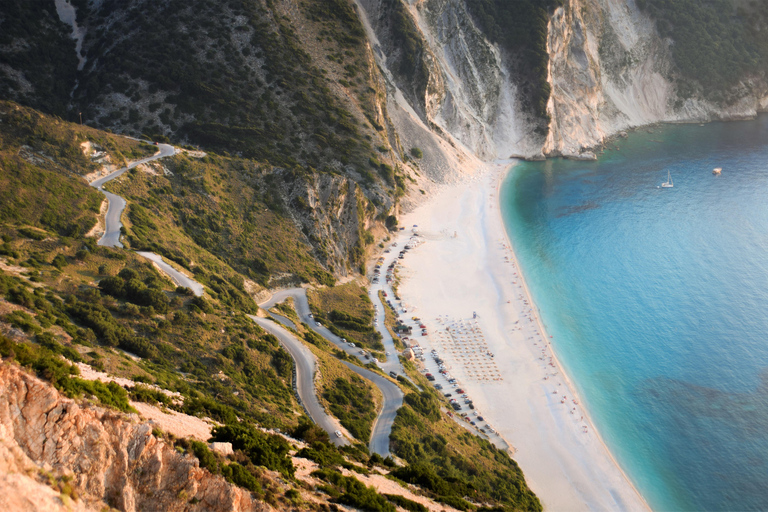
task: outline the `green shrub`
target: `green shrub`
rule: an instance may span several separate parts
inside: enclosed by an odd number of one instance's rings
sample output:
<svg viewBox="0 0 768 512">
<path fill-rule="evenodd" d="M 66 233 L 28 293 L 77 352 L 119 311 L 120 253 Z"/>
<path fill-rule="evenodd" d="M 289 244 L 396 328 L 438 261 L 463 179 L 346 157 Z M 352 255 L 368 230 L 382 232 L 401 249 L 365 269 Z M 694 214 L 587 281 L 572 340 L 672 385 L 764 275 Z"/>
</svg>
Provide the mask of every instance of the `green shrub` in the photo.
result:
<svg viewBox="0 0 768 512">
<path fill-rule="evenodd" d="M 24 237 L 39 241 L 44 240 L 48 235 L 47 233 L 39 231 L 35 229 L 25 228 L 18 228 L 18 232 Z"/>
<path fill-rule="evenodd" d="M 414 501 L 408 499 L 400 495 L 384 494 L 384 497 L 389 501 L 399 507 L 411 512 L 428 512 L 428 509 L 423 505 Z"/>
<path fill-rule="evenodd" d="M 67 261 L 65 256 L 61 254 L 57 254 L 52 261 L 52 266 L 53 266 L 60 270 L 64 268 L 67 264 Z"/>
<path fill-rule="evenodd" d="M 240 487 L 247 489 L 252 492 L 257 493 L 261 493 L 262 489 L 260 484 L 256 477 L 244 467 L 236 463 L 232 463 L 222 467 L 221 473 L 226 480 Z"/>
<path fill-rule="evenodd" d="M 193 439 L 190 443 L 190 449 L 199 460 L 200 466 L 215 474 L 219 473 L 219 465 L 215 455 L 208 447 L 205 443 L 194 440 Z"/>
<path fill-rule="evenodd" d="M 329 403 L 329 408 L 331 412 L 357 439 L 366 442 L 370 439 L 373 422 L 376 416 L 376 412 L 373 397 L 367 384 L 360 378 L 355 375 L 349 380 L 339 377 L 324 391 L 323 396 Z"/>
<path fill-rule="evenodd" d="M 288 477 L 293 477 L 295 469 L 289 457 L 290 445 L 280 436 L 266 434 L 248 425 L 242 424 L 234 424 L 215 427 L 212 432 L 212 441 L 231 442 L 234 449 L 240 450 L 249 457 L 253 464 L 280 472 Z"/>
<path fill-rule="evenodd" d="M 336 500 L 340 503 L 363 510 L 378 512 L 396 512 L 395 506 L 388 502 L 385 497 L 377 493 L 373 487 L 368 487 L 353 477 L 346 477 L 337 471 L 330 469 L 321 469 L 313 472 L 312 475 L 329 482 L 338 490 L 333 494 L 339 494 Z"/>
</svg>

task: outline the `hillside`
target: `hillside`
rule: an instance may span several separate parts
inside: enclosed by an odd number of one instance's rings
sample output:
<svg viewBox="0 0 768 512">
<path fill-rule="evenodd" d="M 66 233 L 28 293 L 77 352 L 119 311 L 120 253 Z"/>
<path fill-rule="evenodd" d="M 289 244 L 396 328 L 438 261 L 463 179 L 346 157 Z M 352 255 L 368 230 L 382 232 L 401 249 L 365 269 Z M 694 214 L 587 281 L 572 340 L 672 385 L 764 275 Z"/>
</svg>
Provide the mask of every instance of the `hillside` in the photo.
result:
<svg viewBox="0 0 768 512">
<path fill-rule="evenodd" d="M 768 8 L 750 0 L 261 0 L 48 0 L 0 2 L 0 372 L 8 382 L 33 386 L 63 408 L 114 419 L 111 443 L 126 457 L 120 432 L 152 449 L 149 459 L 173 462 L 172 479 L 190 475 L 245 508 L 327 510 L 340 504 L 367 510 L 439 510 L 541 510 L 541 504 L 508 452 L 451 417 L 448 396 L 437 392 L 409 362 L 392 374 L 368 363 L 401 397 L 390 435 L 379 436 L 393 456 L 385 460 L 368 450 L 384 389 L 355 372 L 363 357 L 388 357 L 364 275 L 374 255 L 389 242 L 403 212 L 413 208 L 442 184 L 460 180 L 483 166 L 516 157 L 595 159 L 605 141 L 623 131 L 652 123 L 742 119 L 768 107 Z M 83 476 L 74 495 L 68 479 L 83 468 L 60 464 L 55 475 L 41 471 L 47 462 L 13 435 L 8 420 L 1 432 L 55 500 L 128 509 L 147 500 L 146 459 L 131 467 L 134 498 L 116 495 L 120 474 L 96 490 Z M 270 310 L 286 317 L 290 335 L 315 358 L 307 379 L 334 428 L 317 427 L 297 396 L 298 366 L 278 337 L 256 323 L 269 315 L 256 305 L 278 288 L 306 287 L 312 315 L 302 319 L 289 301 Z M 97 245 L 105 224 L 105 196 L 89 182 L 157 151 L 154 141 L 172 143 L 178 153 L 130 169 L 103 188 L 126 199 L 120 249 Z M 233 445 L 232 454 L 214 454 L 201 440 L 149 429 L 132 402 L 160 414 L 186 415 L 210 431 L 211 440 Z M 180 286 L 136 251 L 152 251 L 202 285 L 202 296 Z M 189 508 L 205 501 L 181 485 L 162 489 L 168 507 Z M 363 484 L 385 475 L 412 498 L 392 497 Z M 91 369 L 122 380 L 107 385 L 82 378 Z M 316 324 L 343 339 L 342 349 L 314 329 Z"/>
<path fill-rule="evenodd" d="M 338 361 L 339 352 L 303 324 L 296 332 L 319 357 L 317 391 L 324 406 L 350 434 L 353 444 L 339 450 L 330 443 L 327 433 L 312 425 L 293 394 L 292 359 L 279 343 L 246 316 L 258 312 L 252 293 L 285 280 L 305 280 L 323 289 L 335 280 L 319 263 L 276 193 L 270 194 L 271 167 L 240 158 L 183 153 L 134 168 L 106 186 L 128 198 L 123 249 L 101 247 L 96 244 L 102 196 L 85 182 L 108 161 L 117 164 L 155 152 L 155 146 L 60 120 L 5 101 L 0 110 L 6 204 L 0 224 L 0 357 L 44 378 L 68 398 L 132 413 L 129 400 L 200 418 L 219 426 L 211 435 L 215 441 L 232 443 L 235 452 L 229 457 L 212 456 L 204 444 L 168 436 L 158 446 L 164 458 L 173 456 L 162 443 L 193 454 L 207 471 L 249 491 L 253 503 L 292 504 L 301 509 L 315 509 L 329 500 L 373 510 L 393 510 L 393 503 L 410 503 L 382 496 L 341 471 L 361 463 L 382 464 L 366 450 L 379 397 L 377 389 Z M 410 394 L 396 421 L 423 422 L 422 443 L 433 437 L 461 449 L 439 450 L 428 461 L 412 457 L 412 445 L 404 441 L 391 444 L 400 462 L 386 462 L 425 497 L 466 510 L 486 505 L 536 510 L 541 507 L 507 453 L 471 434 L 439 412 L 446 399 L 422 384 L 423 392 L 403 383 Z M 320 306 L 331 307 L 341 329 L 364 325 L 351 320 L 371 312 L 360 285 L 347 284 L 321 293 Z M 170 282 L 166 275 L 130 249 L 152 249 L 205 285 L 202 298 Z M 97 492 L 81 479 L 73 487 L 79 497 L 87 493 L 123 510 L 132 510 L 108 482 Z M 295 464 L 288 454 L 320 465 L 311 486 L 294 480 Z M 75 362 L 124 380 L 122 385 L 85 380 Z M 81 470 L 63 464 L 55 465 L 58 479 Z M 288 487 L 266 477 L 270 470 L 293 482 Z M 296 497 L 303 486 L 318 498 L 307 501 Z M 354 201 L 352 223 L 358 225 L 359 195 Z M 262 429 L 290 433 L 289 442 Z M 296 318 L 289 306 L 280 306 L 286 315 Z M 39 188 L 41 182 L 55 188 L 48 192 Z M 310 445 L 300 451 L 302 440 Z"/>
</svg>

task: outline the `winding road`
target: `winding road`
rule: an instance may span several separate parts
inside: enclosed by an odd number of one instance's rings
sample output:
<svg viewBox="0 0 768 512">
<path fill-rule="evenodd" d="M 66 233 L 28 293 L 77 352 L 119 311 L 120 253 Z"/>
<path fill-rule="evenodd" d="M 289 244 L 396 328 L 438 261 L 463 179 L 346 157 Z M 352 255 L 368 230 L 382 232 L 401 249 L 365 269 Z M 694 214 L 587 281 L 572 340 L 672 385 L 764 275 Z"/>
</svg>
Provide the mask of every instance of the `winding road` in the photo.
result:
<svg viewBox="0 0 768 512">
<path fill-rule="evenodd" d="M 311 419 L 328 433 L 334 445 L 343 446 L 351 444 L 346 438 L 336 436 L 337 427 L 333 418 L 324 410 L 315 393 L 314 378 L 317 362 L 313 353 L 298 339 L 283 327 L 270 320 L 249 315 L 252 320 L 268 332 L 276 336 L 295 361 L 296 375 L 296 391 L 303 406 Z M 370 381 L 380 389 L 383 397 L 382 408 L 375 421 L 369 445 L 370 452 L 386 457 L 390 455 L 389 445 L 392 426 L 398 410 L 403 404 L 403 394 L 400 388 L 390 380 L 374 372 L 343 361 L 351 370 Z M 101 246 L 123 248 L 120 239 L 122 224 L 120 218 L 127 204 L 124 198 L 103 190 L 103 185 L 141 164 L 176 154 L 176 150 L 172 145 L 158 144 L 160 151 L 154 155 L 134 162 L 89 184 L 104 194 L 108 200 L 108 207 L 105 219 L 105 233 L 97 243 Z M 259 305 L 267 311 L 276 304 L 291 296 L 294 300 L 295 308 L 301 321 L 340 349 L 364 363 L 368 363 L 360 354 L 360 348 L 350 346 L 326 328 L 318 324 L 312 319 L 305 288 L 294 288 L 277 292 L 267 301 Z M 384 307 L 372 291 L 372 300 L 381 306 L 377 313 L 382 327 L 377 329 L 382 333 L 385 348 L 390 355 L 386 361 L 377 363 L 384 371 L 405 375 L 392 339 L 384 324 Z M 151 252 L 136 252 L 155 263 L 179 285 L 190 288 L 198 297 L 203 294 L 203 286 L 166 263 L 161 256 Z M 293 322 L 284 317 L 270 313 L 275 320 L 287 326 L 293 326 Z"/>
<path fill-rule="evenodd" d="M 176 150 L 172 145 L 164 144 L 158 144 L 159 152 L 149 157 L 135 161 L 126 166 L 90 183 L 90 185 L 105 194 L 108 200 L 108 208 L 105 220 L 105 233 L 99 241 L 97 245 L 109 247 L 123 247 L 120 241 L 121 216 L 126 206 L 126 201 L 121 197 L 104 190 L 103 185 L 112 180 L 118 177 L 127 171 L 141 164 L 176 154 Z"/>
<path fill-rule="evenodd" d="M 291 296 L 294 300 L 295 308 L 301 321 L 305 323 L 313 330 L 342 350 L 366 364 L 370 362 L 360 355 L 361 347 L 350 347 L 348 343 L 343 343 L 341 339 L 324 326 L 320 325 L 310 316 L 311 312 L 305 288 L 291 288 L 275 292 L 269 300 L 259 305 L 263 309 L 267 310 Z M 385 348 L 390 354 L 386 361 L 379 361 L 378 366 L 387 373 L 393 371 L 399 375 L 405 375 L 392 339 L 383 322 L 383 306 L 380 306 L 378 313 L 382 318 L 377 329 L 382 335 Z M 380 303 L 376 297 L 376 303 Z"/>
<path fill-rule="evenodd" d="M 175 155 L 177 151 L 173 146 L 166 144 L 158 144 L 159 152 L 149 157 L 133 162 L 126 166 L 90 183 L 90 185 L 104 194 L 108 201 L 108 207 L 105 219 L 105 232 L 99 241 L 98 245 L 108 247 L 124 247 L 120 240 L 122 223 L 120 219 L 127 203 L 122 197 L 104 190 L 103 185 L 121 175 L 127 171 L 141 164 L 162 158 Z M 163 260 L 161 256 L 155 253 L 146 251 L 136 251 L 139 255 L 152 261 L 179 286 L 190 288 L 196 296 L 202 296 L 205 291 L 201 284 L 180 272 Z M 134 140 L 141 140 L 128 137 Z"/>
<path fill-rule="evenodd" d="M 397 412 L 403 402 L 403 392 L 395 383 L 376 373 L 347 362 L 344 362 L 350 369 L 370 381 L 380 389 L 383 397 L 382 409 L 376 419 L 369 444 L 369 450 L 384 457 L 389 456 L 389 440 L 393 423 Z M 269 300 L 258 306 L 266 310 L 290 297 L 294 298 L 294 305 L 301 321 L 307 324 L 313 330 L 342 350 L 358 359 L 363 363 L 369 363 L 359 353 L 360 349 L 342 342 L 340 338 L 323 326 L 319 326 L 310 316 L 310 310 L 305 288 L 292 288 L 276 292 Z M 390 357 L 387 362 L 378 364 L 383 369 L 404 375 L 392 343 L 394 357 Z M 387 331 L 382 321 L 380 331 Z M 386 363 L 392 370 L 387 370 Z M 294 337 L 297 343 L 302 343 Z"/>
<path fill-rule="evenodd" d="M 202 296 L 204 291 L 203 285 L 183 274 L 164 261 L 161 256 L 155 253 L 146 251 L 136 251 L 137 254 L 152 261 L 164 272 L 169 275 L 174 282 L 179 286 L 190 288 L 196 296 Z"/>
<path fill-rule="evenodd" d="M 376 419 L 372 431 L 371 438 L 369 444 L 369 451 L 380 455 L 386 457 L 390 455 L 389 447 L 392 428 L 398 409 L 403 405 L 403 395 L 402 391 L 396 384 L 376 373 L 346 361 L 342 361 L 347 367 L 359 375 L 371 381 L 382 391 L 383 401 L 382 409 Z"/>
<path fill-rule="evenodd" d="M 338 446 L 343 446 L 351 444 L 346 438 L 334 435 L 337 428 L 336 423 L 325 411 L 319 402 L 315 392 L 314 379 L 317 363 L 314 354 L 300 341 L 291 333 L 271 320 L 248 315 L 254 322 L 271 334 L 275 335 L 294 360 L 296 365 L 296 373 L 295 378 L 297 394 L 305 410 L 312 420 L 329 434 L 331 441 Z"/>
</svg>

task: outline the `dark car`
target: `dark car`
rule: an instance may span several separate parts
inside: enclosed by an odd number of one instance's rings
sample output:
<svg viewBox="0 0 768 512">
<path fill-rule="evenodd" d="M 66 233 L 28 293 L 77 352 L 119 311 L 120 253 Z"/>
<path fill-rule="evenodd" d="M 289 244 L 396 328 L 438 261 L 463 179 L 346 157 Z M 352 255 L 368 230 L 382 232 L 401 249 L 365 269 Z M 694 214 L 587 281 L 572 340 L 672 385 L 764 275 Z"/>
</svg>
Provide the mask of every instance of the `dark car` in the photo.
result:
<svg viewBox="0 0 768 512">
<path fill-rule="evenodd" d="M 447 393 L 443 396 L 448 397 L 452 397 L 452 394 L 451 393 Z"/>
<path fill-rule="evenodd" d="M 397 377 L 397 373 L 393 372 L 395 371 L 390 371 L 389 374 L 391 377 L 396 379 Z"/>
<path fill-rule="evenodd" d="M 478 416 L 477 419 L 479 421 L 484 421 L 484 418 L 482 416 Z"/>
</svg>

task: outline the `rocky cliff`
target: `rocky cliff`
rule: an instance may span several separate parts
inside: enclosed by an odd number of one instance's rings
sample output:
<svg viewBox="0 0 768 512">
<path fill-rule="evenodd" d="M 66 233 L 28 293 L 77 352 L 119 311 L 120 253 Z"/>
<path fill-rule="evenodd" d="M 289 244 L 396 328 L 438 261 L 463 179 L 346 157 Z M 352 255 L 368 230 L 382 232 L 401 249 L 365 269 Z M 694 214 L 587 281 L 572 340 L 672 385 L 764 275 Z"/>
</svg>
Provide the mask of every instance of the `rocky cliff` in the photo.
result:
<svg viewBox="0 0 768 512">
<path fill-rule="evenodd" d="M 200 468 L 196 458 L 182 455 L 153 435 L 150 426 L 125 415 L 97 407 L 83 406 L 63 397 L 49 385 L 8 363 L 0 366 L 0 454 L 0 488 L 15 492 L 0 492 L 0 509 L 9 510 L 101 510 L 108 506 L 127 511 L 150 510 L 178 511 L 185 510 L 226 510 L 269 511 L 271 507 L 253 499 L 248 491 L 234 486 Z"/>
<path fill-rule="evenodd" d="M 396 2 L 392 0 L 357 0 L 369 24 L 369 37 L 375 41 L 378 61 L 389 78 L 391 113 L 402 139 L 431 147 L 449 163 L 428 174 L 441 179 L 446 167 L 468 167 L 468 162 L 455 154 L 487 161 L 518 155 L 526 157 L 548 156 L 593 157 L 592 150 L 608 137 L 627 129 L 659 122 L 698 122 L 747 118 L 768 107 L 768 85 L 763 79 L 747 78 L 729 94 L 729 102 L 713 103 L 699 94 L 678 91 L 680 77 L 671 54 L 672 40 L 660 37 L 653 20 L 631 0 L 568 0 L 550 13 L 547 38 L 548 80 L 552 92 L 547 106 L 548 130 L 544 137 L 541 122 L 525 108 L 525 94 L 519 89 L 524 80 L 511 64 L 516 57 L 497 44 L 477 25 L 464 0 L 425 0 Z M 409 37 L 418 38 L 411 62 L 405 67 L 402 52 L 402 36 L 392 20 L 400 17 Z"/>
<path fill-rule="evenodd" d="M 552 92 L 548 107 L 551 118 L 550 131 L 542 151 L 548 156 L 575 156 L 602 143 L 605 138 L 625 129 L 658 122 L 682 122 L 739 119 L 753 116 L 768 104 L 768 86 L 756 80 L 739 95 L 740 99 L 729 105 L 717 105 L 695 96 L 683 99 L 679 96 L 676 83 L 677 76 L 670 53 L 671 41 L 660 38 L 652 20 L 638 9 L 633 0 L 569 0 L 564 6 L 556 10 L 550 20 L 548 47 L 550 58 L 550 80 Z"/>
<path fill-rule="evenodd" d="M 463 0 L 424 0 L 410 3 L 390 0 L 358 0 L 379 63 L 388 79 L 389 93 L 388 109 L 404 147 L 417 146 L 424 148 L 427 157 L 422 165 L 431 179 L 441 181 L 462 170 L 470 169 L 480 162 L 538 153 L 543 138 L 532 131 L 537 121 L 523 112 L 516 83 L 500 49 L 489 41 L 472 19 Z M 411 53 L 404 56 L 403 44 L 410 45 Z"/>
</svg>

